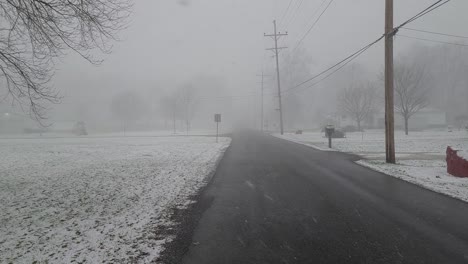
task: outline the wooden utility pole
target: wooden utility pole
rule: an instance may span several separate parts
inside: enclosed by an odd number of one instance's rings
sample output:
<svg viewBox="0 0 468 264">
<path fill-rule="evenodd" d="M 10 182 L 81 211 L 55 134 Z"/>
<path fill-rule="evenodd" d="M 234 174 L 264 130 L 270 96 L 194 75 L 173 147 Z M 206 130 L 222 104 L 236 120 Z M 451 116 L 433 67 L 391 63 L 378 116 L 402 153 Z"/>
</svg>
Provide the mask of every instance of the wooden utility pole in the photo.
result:
<svg viewBox="0 0 468 264">
<path fill-rule="evenodd" d="M 393 51 L 393 39 L 395 34 L 393 22 L 393 0 L 386 0 L 385 19 L 385 125 L 386 147 L 386 163 L 396 163 L 395 154 L 394 125 L 394 74 Z"/>
<path fill-rule="evenodd" d="M 264 34 L 265 37 L 272 37 L 275 43 L 275 47 L 274 48 L 266 49 L 273 51 L 275 55 L 276 61 L 276 66 L 277 78 L 279 107 L 280 121 L 280 130 L 282 136 L 284 134 L 283 117 L 282 107 L 281 90 L 280 72 L 279 65 L 279 50 L 286 49 L 286 47 L 278 47 L 278 41 L 282 36 L 286 36 L 288 35 L 287 31 L 286 33 L 277 32 L 276 21 L 276 20 L 273 21 L 274 27 L 274 33 L 272 34 Z"/>
</svg>

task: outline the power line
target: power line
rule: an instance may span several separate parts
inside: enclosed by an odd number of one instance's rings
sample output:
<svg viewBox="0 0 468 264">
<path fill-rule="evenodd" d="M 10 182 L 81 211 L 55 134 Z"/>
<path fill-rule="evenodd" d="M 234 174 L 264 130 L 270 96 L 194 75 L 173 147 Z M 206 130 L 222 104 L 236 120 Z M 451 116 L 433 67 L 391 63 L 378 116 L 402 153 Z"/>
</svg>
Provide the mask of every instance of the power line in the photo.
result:
<svg viewBox="0 0 468 264">
<path fill-rule="evenodd" d="M 448 34 L 444 33 L 430 31 L 417 29 L 411 28 L 402 27 L 402 29 L 413 31 L 427 33 L 437 35 L 446 36 L 450 37 L 461 38 L 468 39 L 468 36 L 464 36 Z"/>
<path fill-rule="evenodd" d="M 306 88 L 312 87 L 325 80 L 348 64 L 381 40 L 386 36 L 382 34 L 382 36 L 355 52 L 349 56 L 341 60 L 337 63 L 318 74 L 284 91 L 284 93 L 292 91 L 309 82 L 331 71 L 333 71 L 317 82 Z M 398 30 L 408 24 L 418 19 L 427 14 L 444 5 L 452 0 L 439 0 L 403 23 L 394 29 L 394 30 L 391 34 L 395 35 Z M 331 0 L 328 6 L 330 5 L 333 0 Z"/>
<path fill-rule="evenodd" d="M 438 43 L 451 45 L 462 46 L 468 47 L 468 45 L 460 43 L 447 42 L 443 41 L 434 40 L 423 38 L 416 37 L 410 36 L 399 34 L 396 35 L 401 37 L 413 39 L 424 41 Z"/>
<path fill-rule="evenodd" d="M 289 10 L 293 1 L 294 0 L 290 0 L 290 1 L 286 9 L 281 18 L 280 23 L 282 23 L 284 18 L 285 18 L 285 17 Z"/>
<path fill-rule="evenodd" d="M 299 0 L 295 10 L 292 14 L 292 15 L 286 24 L 287 25 L 281 25 L 284 27 L 288 27 L 295 19 L 296 18 L 301 6 L 302 6 L 302 5 L 304 1 L 305 0 Z"/>
<path fill-rule="evenodd" d="M 452 0 L 438 0 L 436 2 L 417 14 L 400 25 L 394 29 L 394 32 L 396 32 L 401 28 L 414 21 L 442 6 L 446 4 Z"/>
<path fill-rule="evenodd" d="M 316 25 L 327 10 L 333 2 L 335 0 L 330 0 L 330 2 L 328 4 L 319 16 L 307 31 L 299 41 L 296 45 L 294 49 L 293 48 L 293 53 L 296 50 L 306 37 L 312 30 Z"/>
<path fill-rule="evenodd" d="M 324 5 L 328 0 L 322 0 L 320 4 L 321 5 L 318 5 L 310 18 L 304 25 L 304 27 L 305 27 L 313 21 L 313 20 Z"/>
<path fill-rule="evenodd" d="M 319 4 L 321 5 L 318 5 L 310 18 L 311 19 L 305 22 L 304 26 L 307 27 L 309 23 L 310 24 L 319 12 L 324 4 L 329 0 L 324 0 Z M 295 57 L 295 55 L 298 54 L 294 52 L 297 50 L 298 46 L 297 44 L 293 51 L 292 56 L 288 63 L 288 66 L 290 66 Z"/>
<path fill-rule="evenodd" d="M 290 92 L 311 81 L 331 71 L 333 71 L 317 82 L 306 88 L 309 88 L 313 86 L 326 79 L 335 73 L 355 59 L 374 45 L 384 38 L 385 35 L 382 35 L 382 36 L 355 52 L 343 59 L 338 62 L 325 70 L 306 80 L 284 91 L 286 94 L 286 92 Z"/>
</svg>

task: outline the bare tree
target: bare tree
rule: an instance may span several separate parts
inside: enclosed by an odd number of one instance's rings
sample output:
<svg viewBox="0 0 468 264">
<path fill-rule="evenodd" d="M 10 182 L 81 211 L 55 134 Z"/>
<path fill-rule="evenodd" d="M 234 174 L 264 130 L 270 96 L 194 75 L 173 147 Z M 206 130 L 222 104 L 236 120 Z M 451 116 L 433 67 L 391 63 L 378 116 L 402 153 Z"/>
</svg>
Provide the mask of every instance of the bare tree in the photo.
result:
<svg viewBox="0 0 468 264">
<path fill-rule="evenodd" d="M 131 0 L 0 0 L 0 73 L 5 89 L 4 98 L 11 98 L 23 107 L 28 107 L 30 115 L 40 122 L 45 116 L 46 102 L 56 103 L 60 99 L 56 90 L 49 86 L 49 82 L 53 76 L 55 59 L 65 54 L 66 50 L 73 50 L 91 63 L 98 64 L 102 62 L 91 55 L 96 51 L 109 53 L 111 48 L 109 41 L 116 39 L 116 33 L 125 26 L 125 22 L 131 11 Z"/>
<path fill-rule="evenodd" d="M 369 83 L 364 85 L 362 84 L 358 85 L 354 84 L 344 89 L 339 95 L 338 101 L 342 112 L 349 115 L 353 118 L 356 123 L 358 131 L 361 131 L 361 126 L 362 122 L 368 118 L 374 109 L 377 97 L 376 94 L 376 90 L 373 84 Z"/>
<path fill-rule="evenodd" d="M 428 96 L 429 91 L 425 85 L 426 75 L 425 69 L 422 64 L 402 62 L 395 64 L 394 78 L 395 86 L 395 107 L 396 109 L 404 119 L 405 133 L 407 136 L 409 132 L 409 119 L 416 113 L 427 106 L 429 97 Z"/>
<path fill-rule="evenodd" d="M 177 92 L 177 96 L 179 103 L 180 107 L 184 107 L 186 109 L 180 109 L 179 112 L 184 113 L 181 115 L 185 118 L 186 131 L 188 135 L 188 133 L 191 127 L 191 123 L 193 118 L 196 111 L 197 101 L 195 97 L 196 93 L 195 91 L 195 87 L 189 84 L 186 85 L 181 87 Z"/>
</svg>

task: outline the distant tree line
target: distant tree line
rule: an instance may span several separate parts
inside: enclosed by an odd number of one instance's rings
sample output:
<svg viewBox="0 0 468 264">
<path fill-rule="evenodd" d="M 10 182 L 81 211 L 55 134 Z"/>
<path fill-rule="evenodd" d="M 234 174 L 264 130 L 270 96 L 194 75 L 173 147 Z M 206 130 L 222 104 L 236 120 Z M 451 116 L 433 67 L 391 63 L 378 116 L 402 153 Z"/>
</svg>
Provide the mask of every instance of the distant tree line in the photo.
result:
<svg viewBox="0 0 468 264">
<path fill-rule="evenodd" d="M 138 92 L 131 90 L 121 92 L 113 96 L 110 107 L 110 110 L 114 118 L 120 121 L 124 134 L 137 121 L 143 118 L 147 120 L 164 120 L 164 128 L 173 130 L 176 134 L 179 120 L 184 122 L 184 130 L 188 133 L 191 129 L 193 119 L 197 111 L 199 104 L 199 100 L 195 97 L 197 89 L 190 85 L 184 85 L 174 90 L 158 95 L 159 99 L 151 98 L 145 100 Z M 156 106 L 151 108 L 151 105 Z"/>
</svg>

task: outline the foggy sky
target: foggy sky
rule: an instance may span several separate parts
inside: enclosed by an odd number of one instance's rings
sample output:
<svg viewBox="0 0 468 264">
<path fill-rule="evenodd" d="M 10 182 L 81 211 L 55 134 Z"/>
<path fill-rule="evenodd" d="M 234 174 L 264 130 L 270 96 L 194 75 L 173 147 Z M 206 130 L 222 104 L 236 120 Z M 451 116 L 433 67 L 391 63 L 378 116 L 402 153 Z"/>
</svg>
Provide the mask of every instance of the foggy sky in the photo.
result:
<svg viewBox="0 0 468 264">
<path fill-rule="evenodd" d="M 264 70 L 272 69 L 274 61 L 264 49 L 272 47 L 273 43 L 271 39 L 263 37 L 263 33 L 272 33 L 272 19 L 280 20 L 290 0 L 186 0 L 182 1 L 170 0 L 136 0 L 134 12 L 129 27 L 119 34 L 122 41 L 115 43 L 112 54 L 102 56 L 106 61 L 100 66 L 94 66 L 72 53 L 57 64 L 58 70 L 54 79 L 54 86 L 61 91 L 63 97 L 63 105 L 53 107 L 67 112 L 67 106 L 77 101 L 92 103 L 93 98 L 109 97 L 119 91 L 130 90 L 147 91 L 153 89 L 170 90 L 189 82 L 198 76 L 212 76 L 223 80 L 230 96 L 248 94 L 259 89 L 259 79 L 255 76 Z M 345 57 L 383 34 L 384 22 L 384 0 L 335 0 L 315 28 L 301 44 L 313 59 L 312 74 L 326 68 L 331 64 Z M 468 1 L 454 0 L 448 4 L 408 26 L 414 28 L 453 34 L 468 35 L 468 18 L 465 13 L 468 8 Z M 290 35 L 281 41 L 282 45 L 289 46 L 291 51 L 313 20 L 312 15 L 323 0 L 305 0 L 287 29 L 282 27 L 284 21 L 279 21 L 279 31 L 288 31 Z M 395 25 L 399 24 L 433 3 L 435 0 L 395 0 Z M 383 46 L 380 42 L 356 61 L 372 69 L 380 69 L 383 64 Z M 395 55 L 413 45 L 437 45 L 416 40 L 410 40 L 396 37 Z M 285 21 L 291 20 L 299 0 L 294 0 Z M 414 32 L 400 32 L 408 35 L 441 39 L 436 36 L 424 35 Z"/>
</svg>

